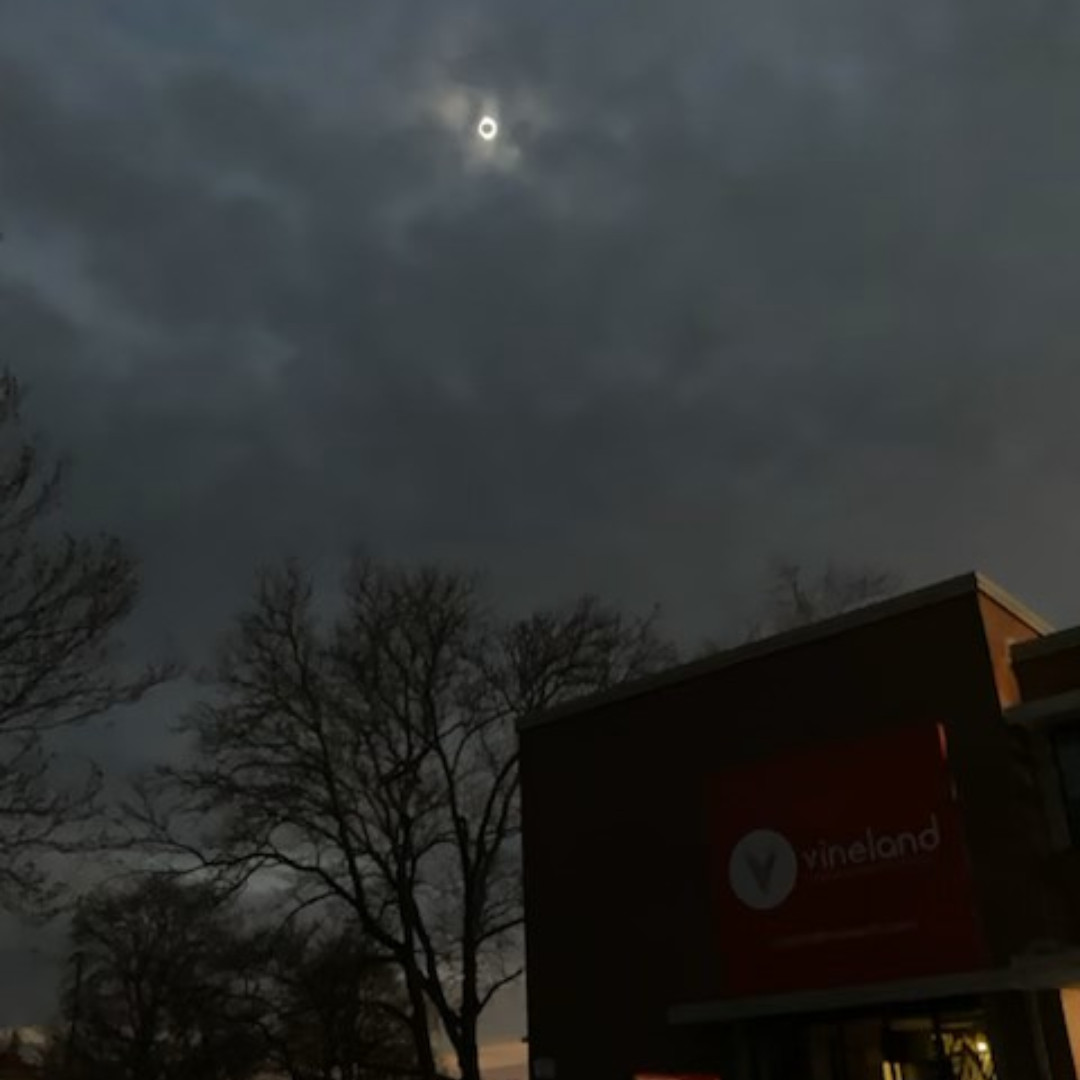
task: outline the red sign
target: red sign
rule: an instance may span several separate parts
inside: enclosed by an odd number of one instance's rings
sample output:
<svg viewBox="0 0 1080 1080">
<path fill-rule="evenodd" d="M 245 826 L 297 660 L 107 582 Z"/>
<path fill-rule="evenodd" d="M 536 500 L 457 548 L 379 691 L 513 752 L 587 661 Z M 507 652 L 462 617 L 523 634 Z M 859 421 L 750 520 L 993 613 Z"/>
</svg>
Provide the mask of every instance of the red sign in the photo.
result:
<svg viewBox="0 0 1080 1080">
<path fill-rule="evenodd" d="M 833 745 L 728 772 L 718 779 L 714 806 L 719 933 L 730 993 L 744 995 L 856 985 L 975 969 L 985 964 L 984 946 L 977 928 L 961 820 L 948 767 L 943 729 L 932 724 L 886 732 L 870 739 Z"/>
</svg>

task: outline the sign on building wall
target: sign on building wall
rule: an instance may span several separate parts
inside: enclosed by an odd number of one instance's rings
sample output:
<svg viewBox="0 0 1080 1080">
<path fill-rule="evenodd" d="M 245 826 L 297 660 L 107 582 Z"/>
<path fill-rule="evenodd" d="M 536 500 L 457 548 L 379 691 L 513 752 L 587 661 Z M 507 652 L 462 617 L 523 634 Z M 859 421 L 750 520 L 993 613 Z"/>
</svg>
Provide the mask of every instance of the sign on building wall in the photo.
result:
<svg viewBox="0 0 1080 1080">
<path fill-rule="evenodd" d="M 977 923 L 960 818 L 949 771 L 943 731 L 937 724 L 894 730 L 857 742 L 837 744 L 727 772 L 717 779 L 714 807 L 718 932 L 729 993 L 744 995 L 855 985 L 970 970 L 986 963 Z"/>
</svg>

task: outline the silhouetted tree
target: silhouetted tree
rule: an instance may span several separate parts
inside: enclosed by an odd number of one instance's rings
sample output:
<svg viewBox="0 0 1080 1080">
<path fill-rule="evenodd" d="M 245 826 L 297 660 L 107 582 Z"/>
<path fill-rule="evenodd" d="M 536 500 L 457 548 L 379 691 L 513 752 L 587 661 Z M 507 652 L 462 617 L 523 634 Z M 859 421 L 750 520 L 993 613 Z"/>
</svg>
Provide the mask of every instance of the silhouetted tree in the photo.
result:
<svg viewBox="0 0 1080 1080">
<path fill-rule="evenodd" d="M 45 905 L 51 893 L 41 856 L 76 844 L 92 809 L 98 785 L 97 773 L 60 779 L 51 757 L 48 734 L 56 729 L 80 723 L 117 705 L 134 701 L 169 672 L 156 668 L 123 675 L 115 665 L 115 633 L 132 610 L 139 586 L 135 563 L 118 540 L 108 537 L 78 538 L 50 529 L 49 515 L 58 505 L 64 472 L 62 463 L 49 461 L 22 426 L 20 387 L 12 375 L 0 372 L 0 907 L 12 909 Z"/>
<path fill-rule="evenodd" d="M 846 566 L 829 563 L 821 569 L 809 572 L 798 562 L 777 559 L 770 568 L 763 589 L 764 596 L 757 615 L 739 630 L 735 630 L 730 636 L 706 638 L 700 645 L 699 655 L 703 657 L 815 623 L 888 597 L 898 591 L 902 583 L 898 575 L 869 566 Z"/>
<path fill-rule="evenodd" d="M 262 1062 L 263 1046 L 253 1026 L 250 989 L 255 965 L 251 949 L 240 933 L 235 913 L 210 884 L 184 884 L 171 877 L 153 876 L 123 888 L 101 886 L 77 904 L 70 931 L 71 954 L 63 1001 L 65 1044 L 59 1054 L 63 1073 L 79 1080 L 242 1080 L 255 1074 Z"/>
<path fill-rule="evenodd" d="M 415 1073 L 414 1050 L 401 983 L 395 968 L 372 952 L 355 926 L 299 926 L 293 923 L 269 930 L 208 882 L 193 882 L 177 876 L 155 875 L 121 886 L 101 886 L 78 904 L 70 932 L 71 951 L 63 996 L 63 1016 L 45 1053 L 48 1076 L 94 1080 L 242 1080 L 268 1071 L 295 1080 L 387 1080 Z"/>
<path fill-rule="evenodd" d="M 266 1046 L 266 1064 L 291 1080 L 383 1080 L 416 1074 L 415 1051 L 399 972 L 382 957 L 374 954 L 360 930 L 353 926 L 327 933 L 320 928 L 297 929 L 291 926 L 264 939 L 258 1003 L 253 1012 Z"/>
<path fill-rule="evenodd" d="M 846 567 L 828 564 L 819 573 L 809 574 L 797 562 L 781 561 L 774 566 L 770 600 L 761 630 L 766 633 L 776 633 L 806 625 L 850 611 L 895 593 L 901 587 L 900 579 L 893 573 L 869 566 Z"/>
<path fill-rule="evenodd" d="M 240 877 L 270 870 L 292 882 L 301 903 L 345 905 L 369 942 L 394 963 L 402 979 L 417 1071 L 427 1079 L 440 1074 L 434 1044 L 436 1021 L 450 1044 L 463 1080 L 479 1080 L 477 1021 L 497 992 L 520 975 L 522 903 L 519 864 L 519 800 L 516 719 L 668 664 L 673 653 L 656 635 L 652 618 L 628 618 L 591 599 L 508 623 L 495 618 L 482 603 L 472 579 L 437 569 L 406 570 L 357 558 L 346 573 L 343 612 L 332 624 L 318 617 L 310 579 L 294 564 L 261 576 L 254 599 L 222 651 L 216 674 L 216 695 L 186 718 L 196 753 L 193 765 L 163 769 L 146 791 L 140 818 L 162 850 L 193 855 L 198 864 Z"/>
</svg>

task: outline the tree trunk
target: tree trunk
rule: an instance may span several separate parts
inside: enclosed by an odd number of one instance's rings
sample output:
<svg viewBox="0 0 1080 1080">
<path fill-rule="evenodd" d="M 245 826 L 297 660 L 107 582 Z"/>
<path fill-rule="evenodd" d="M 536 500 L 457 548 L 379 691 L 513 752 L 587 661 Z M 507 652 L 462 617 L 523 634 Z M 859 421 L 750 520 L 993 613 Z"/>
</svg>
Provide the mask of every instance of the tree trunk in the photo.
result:
<svg viewBox="0 0 1080 1080">
<path fill-rule="evenodd" d="M 463 1017 L 457 1054 L 461 1080 L 481 1080 L 476 1020 Z"/>
<path fill-rule="evenodd" d="M 464 950 L 463 963 L 463 977 L 462 998 L 459 1011 L 457 1033 L 458 1037 L 455 1043 L 461 1080 L 481 1080 L 479 1060 L 478 1028 L 481 1009 L 477 992 L 477 966 L 475 950 L 470 945 Z"/>
<path fill-rule="evenodd" d="M 427 999 L 417 973 L 407 968 L 406 975 L 407 989 L 410 1002 L 410 1024 L 416 1052 L 416 1063 L 419 1076 L 424 1080 L 437 1080 L 439 1073 L 433 1050 L 429 1020 Z"/>
</svg>

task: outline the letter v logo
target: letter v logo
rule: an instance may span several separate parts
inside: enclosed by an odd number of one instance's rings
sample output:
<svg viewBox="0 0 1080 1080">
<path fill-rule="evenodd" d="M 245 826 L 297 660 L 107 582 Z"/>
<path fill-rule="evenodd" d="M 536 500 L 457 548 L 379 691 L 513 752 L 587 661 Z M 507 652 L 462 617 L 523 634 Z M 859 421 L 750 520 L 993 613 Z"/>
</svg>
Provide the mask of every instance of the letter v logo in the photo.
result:
<svg viewBox="0 0 1080 1080">
<path fill-rule="evenodd" d="M 786 838 L 774 830 L 758 829 L 747 834 L 733 848 L 729 862 L 729 882 L 736 897 L 745 905 L 756 910 L 769 910 L 777 907 L 785 901 L 794 889 L 797 877 L 797 856 L 792 846 Z"/>
<path fill-rule="evenodd" d="M 749 850 L 744 854 L 748 868 L 762 894 L 768 894 L 770 890 L 770 884 L 778 857 L 778 853 L 775 847 L 770 847 L 766 854 L 762 855 Z"/>
</svg>

